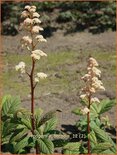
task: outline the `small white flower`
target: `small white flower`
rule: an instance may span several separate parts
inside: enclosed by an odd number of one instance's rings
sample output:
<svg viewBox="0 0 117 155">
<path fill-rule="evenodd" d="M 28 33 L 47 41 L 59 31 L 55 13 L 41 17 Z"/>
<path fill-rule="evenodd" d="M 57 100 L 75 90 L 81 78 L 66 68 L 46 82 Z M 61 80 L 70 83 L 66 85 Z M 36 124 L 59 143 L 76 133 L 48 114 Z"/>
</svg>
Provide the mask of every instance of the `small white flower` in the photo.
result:
<svg viewBox="0 0 117 155">
<path fill-rule="evenodd" d="M 36 37 L 37 41 L 42 42 L 47 42 L 47 40 L 41 35 L 37 35 Z"/>
<path fill-rule="evenodd" d="M 32 53 L 42 56 L 47 56 L 47 54 L 40 50 L 35 50 L 33 51 L 32 52 Z"/>
<path fill-rule="evenodd" d="M 31 44 L 32 43 L 32 39 L 28 36 L 24 36 L 22 39 L 23 42 L 27 44 Z"/>
<path fill-rule="evenodd" d="M 97 66 L 98 66 L 98 64 L 96 60 L 94 58 L 90 57 L 89 59 L 89 63 L 93 65 L 94 67 Z"/>
<path fill-rule="evenodd" d="M 39 26 L 33 26 L 32 31 L 32 33 L 40 33 L 38 32 L 43 30 L 44 29 Z"/>
<path fill-rule="evenodd" d="M 32 20 L 33 24 L 38 24 L 42 22 L 37 18 L 35 18 Z"/>
<path fill-rule="evenodd" d="M 33 13 L 33 18 L 36 17 L 34 18 L 39 18 L 41 16 L 36 12 Z"/>
<path fill-rule="evenodd" d="M 35 80 L 36 84 L 37 83 L 39 82 L 39 78 L 36 77 Z"/>
<path fill-rule="evenodd" d="M 47 74 L 46 74 L 42 72 L 38 72 L 40 73 L 37 73 L 37 77 L 41 79 L 47 78 Z"/>
<path fill-rule="evenodd" d="M 85 115 L 89 112 L 91 111 L 86 107 L 80 111 L 83 113 L 81 114 Z"/>
<path fill-rule="evenodd" d="M 95 93 L 96 91 L 94 87 L 91 87 L 89 91 L 92 93 Z"/>
<path fill-rule="evenodd" d="M 33 13 L 36 11 L 36 6 L 31 6 L 29 10 L 32 14 Z"/>
<path fill-rule="evenodd" d="M 80 95 L 81 100 L 82 99 L 84 99 L 88 96 L 85 94 L 84 94 Z"/>
<path fill-rule="evenodd" d="M 27 17 L 24 21 L 24 25 L 26 25 L 27 26 L 32 24 L 32 19 L 28 18 Z"/>
<path fill-rule="evenodd" d="M 81 79 L 85 81 L 89 81 L 89 80 L 91 76 L 92 75 L 86 74 L 81 78 Z"/>
<path fill-rule="evenodd" d="M 25 66 L 26 66 L 24 62 L 20 62 L 19 64 L 15 66 L 16 71 L 20 71 L 22 74 L 25 73 Z"/>
<path fill-rule="evenodd" d="M 94 74 L 100 77 L 101 71 L 95 67 L 93 67 L 92 70 Z"/>
<path fill-rule="evenodd" d="M 36 60 L 39 60 L 40 59 L 40 55 L 38 54 L 32 53 L 31 56 L 33 58 Z"/>
<path fill-rule="evenodd" d="M 104 86 L 100 86 L 99 89 L 105 91 L 105 90 Z"/>
<path fill-rule="evenodd" d="M 92 98 L 91 99 L 91 103 L 96 103 L 94 102 L 100 103 L 100 100 L 96 97 Z"/>
<path fill-rule="evenodd" d="M 29 13 L 27 11 L 23 11 L 21 14 L 21 18 L 25 18 L 29 16 Z"/>
<path fill-rule="evenodd" d="M 41 56 L 47 56 L 47 54 L 40 50 L 36 50 L 32 51 L 31 57 L 33 57 L 35 59 L 39 60 Z"/>
<path fill-rule="evenodd" d="M 28 5 L 24 7 L 26 8 L 24 9 L 28 10 L 32 7 Z"/>
</svg>

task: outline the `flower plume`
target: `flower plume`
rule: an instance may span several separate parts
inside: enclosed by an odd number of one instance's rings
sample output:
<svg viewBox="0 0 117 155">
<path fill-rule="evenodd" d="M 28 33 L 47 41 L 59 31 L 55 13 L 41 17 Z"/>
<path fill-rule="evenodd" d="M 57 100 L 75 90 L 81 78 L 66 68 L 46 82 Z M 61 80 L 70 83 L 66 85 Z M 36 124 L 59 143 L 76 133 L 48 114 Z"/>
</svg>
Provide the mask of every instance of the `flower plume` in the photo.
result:
<svg viewBox="0 0 117 155">
<path fill-rule="evenodd" d="M 105 90 L 105 89 L 102 82 L 99 78 L 101 77 L 101 71 L 96 67 L 98 67 L 98 63 L 94 58 L 90 57 L 88 60 L 87 69 L 87 73 L 81 78 L 85 83 L 86 84 L 84 88 L 80 91 L 82 92 L 80 96 L 80 97 L 82 100 L 86 100 L 88 103 L 90 99 L 90 104 L 94 103 L 95 102 L 100 103 L 99 99 L 97 97 L 93 97 L 94 94 L 99 90 Z"/>
</svg>

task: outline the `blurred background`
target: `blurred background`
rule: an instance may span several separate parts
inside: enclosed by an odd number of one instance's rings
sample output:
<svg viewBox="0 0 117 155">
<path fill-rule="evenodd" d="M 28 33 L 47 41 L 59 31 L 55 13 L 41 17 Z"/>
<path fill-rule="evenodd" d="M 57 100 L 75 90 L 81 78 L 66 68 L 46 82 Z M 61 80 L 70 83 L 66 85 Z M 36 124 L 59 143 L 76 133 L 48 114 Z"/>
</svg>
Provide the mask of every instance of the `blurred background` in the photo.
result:
<svg viewBox="0 0 117 155">
<path fill-rule="evenodd" d="M 57 29 L 63 30 L 66 32 L 64 33 L 78 32 L 86 30 L 93 33 L 98 33 L 103 32 L 110 29 L 110 30 L 115 31 L 116 29 L 115 16 L 117 15 L 115 14 L 116 8 L 116 2 L 110 1 L 112 2 L 107 1 L 109 2 L 32 2 L 36 7 L 37 5 L 37 10 L 41 15 L 42 24 L 45 29 L 45 32 L 47 36 L 51 36 L 53 32 L 59 30 Z M 13 2 L 7 3 L 9 2 L 5 2 L 3 3 L 2 4 L 2 26 L 3 26 L 2 30 L 2 34 L 7 35 L 16 35 L 18 32 L 18 27 L 20 22 L 20 18 L 21 12 L 24 7 L 24 6 L 29 4 L 29 2 L 21 3 L 23 2 L 17 3 Z"/>
<path fill-rule="evenodd" d="M 2 16 L 2 45 L 3 43 L 2 51 L 4 66 L 3 78 L 4 80 L 4 94 L 9 94 L 18 96 L 21 95 L 22 105 L 25 107 L 30 108 L 30 89 L 28 77 L 19 75 L 15 70 L 15 66 L 21 61 L 26 61 L 27 66 L 31 64 L 31 60 L 30 55 L 27 51 L 21 48 L 20 40 L 25 33 L 26 32 L 20 31 L 19 26 L 21 21 L 20 16 L 24 8 L 24 6 L 29 4 L 37 6 L 37 12 L 41 15 L 40 18 L 42 22 L 41 26 L 45 29 L 42 33 L 47 40 L 47 43 L 43 43 L 38 46 L 39 48 L 48 54 L 48 57 L 40 60 L 37 64 L 36 71 L 40 71 L 44 72 L 48 74 L 48 78 L 45 80 L 40 82 L 36 90 L 36 106 L 43 108 L 46 111 L 54 109 L 61 109 L 61 114 L 59 114 L 59 121 L 58 128 L 61 128 L 63 130 L 69 130 L 71 129 L 70 125 L 74 125 L 76 120 L 78 120 L 77 116 L 71 113 L 71 112 L 75 107 L 80 106 L 79 99 L 79 91 L 84 85 L 80 78 L 86 73 L 87 57 L 92 56 L 97 60 L 99 64 L 99 68 L 102 72 L 102 80 L 106 89 L 106 92 L 100 92 L 96 95 L 101 99 L 115 99 L 116 93 L 116 31 L 116 2 L 112 1 L 103 2 L 99 2 L 95 1 L 96 2 L 24 2 L 2 2 L 2 8 L 1 6 Z M 115 107 L 109 113 L 112 122 L 115 126 Z"/>
</svg>

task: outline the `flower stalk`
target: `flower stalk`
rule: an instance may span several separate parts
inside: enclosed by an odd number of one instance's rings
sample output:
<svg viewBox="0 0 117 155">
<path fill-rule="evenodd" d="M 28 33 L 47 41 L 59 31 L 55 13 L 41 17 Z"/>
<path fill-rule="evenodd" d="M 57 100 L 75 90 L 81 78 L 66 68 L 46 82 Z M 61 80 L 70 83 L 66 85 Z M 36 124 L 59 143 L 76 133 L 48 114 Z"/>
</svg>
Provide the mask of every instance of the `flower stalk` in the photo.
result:
<svg viewBox="0 0 117 155">
<path fill-rule="evenodd" d="M 84 75 L 81 79 L 84 81 L 86 85 L 85 86 L 81 91 L 80 99 L 81 98 L 84 102 L 85 100 L 86 106 L 85 108 L 81 110 L 82 114 L 85 115 L 86 113 L 87 117 L 87 132 L 88 136 L 90 133 L 90 110 L 91 104 L 96 103 L 100 103 L 99 99 L 96 97 L 94 97 L 94 94 L 99 90 L 105 90 L 105 89 L 102 82 L 99 79 L 101 75 L 101 71 L 96 67 L 98 67 L 98 63 L 97 62 L 94 58 L 90 57 L 88 60 L 87 70 L 87 74 Z M 89 136 L 88 137 L 87 147 L 88 149 L 88 154 L 91 154 L 91 149 Z"/>
<path fill-rule="evenodd" d="M 40 60 L 41 57 L 46 56 L 48 55 L 39 49 L 35 49 L 38 44 L 38 43 L 42 42 L 46 42 L 46 40 L 42 35 L 38 35 L 40 31 L 44 30 L 39 25 L 41 22 L 39 18 L 40 16 L 36 11 L 36 7 L 34 6 L 25 6 L 24 10 L 21 15 L 21 18 L 23 18 L 23 23 L 21 25 L 22 29 L 26 30 L 30 35 L 31 36 L 26 36 L 22 37 L 21 41 L 22 45 L 22 47 L 26 48 L 31 54 L 31 60 L 32 62 L 31 69 L 30 73 L 28 72 L 26 68 L 26 64 L 24 62 L 20 62 L 17 66 L 16 64 L 16 71 L 20 71 L 21 75 L 22 74 L 26 73 L 28 76 L 30 80 L 30 84 L 31 98 L 31 117 L 32 129 L 32 133 L 34 136 L 35 126 L 35 117 L 34 119 L 35 111 L 35 101 L 34 103 L 35 95 L 35 89 L 40 79 L 43 79 L 47 77 L 48 76 L 44 73 L 40 72 L 35 75 L 35 68 L 37 60 Z M 36 154 L 38 154 L 40 153 L 39 148 L 39 146 L 37 142 L 36 143 L 36 147 L 35 145 L 36 150 Z"/>
<path fill-rule="evenodd" d="M 89 103 L 88 107 L 89 111 L 87 114 L 87 132 L 89 135 L 90 131 L 90 109 L 91 99 L 91 95 L 89 95 Z M 90 139 L 88 137 L 88 154 L 90 154 Z"/>
</svg>

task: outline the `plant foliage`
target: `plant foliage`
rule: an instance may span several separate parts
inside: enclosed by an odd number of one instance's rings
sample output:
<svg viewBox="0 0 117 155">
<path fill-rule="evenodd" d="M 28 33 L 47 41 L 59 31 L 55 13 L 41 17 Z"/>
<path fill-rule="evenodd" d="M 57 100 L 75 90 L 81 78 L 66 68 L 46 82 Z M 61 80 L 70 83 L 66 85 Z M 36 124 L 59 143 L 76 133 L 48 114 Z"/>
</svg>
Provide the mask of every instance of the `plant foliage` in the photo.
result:
<svg viewBox="0 0 117 155">
<path fill-rule="evenodd" d="M 20 102 L 19 98 L 13 97 L 9 95 L 5 96 L 4 95 L 2 102 L 2 147 L 6 148 L 6 151 L 4 148 L 4 152 L 8 152 L 17 154 L 27 153 L 27 150 L 29 150 L 32 148 L 34 148 L 36 143 L 38 143 L 40 149 L 40 153 L 45 154 L 50 154 L 54 153 L 54 142 L 55 138 L 52 140 L 50 135 L 63 134 L 56 130 L 55 130 L 57 123 L 56 111 L 53 111 L 49 112 L 42 116 L 42 110 L 40 109 L 36 109 L 35 114 L 35 120 L 36 126 L 34 134 L 32 132 L 31 117 L 31 113 L 27 110 L 20 107 Z M 57 138 L 58 140 L 60 139 L 58 138 Z M 12 145 L 12 150 L 11 148 Z"/>
</svg>

